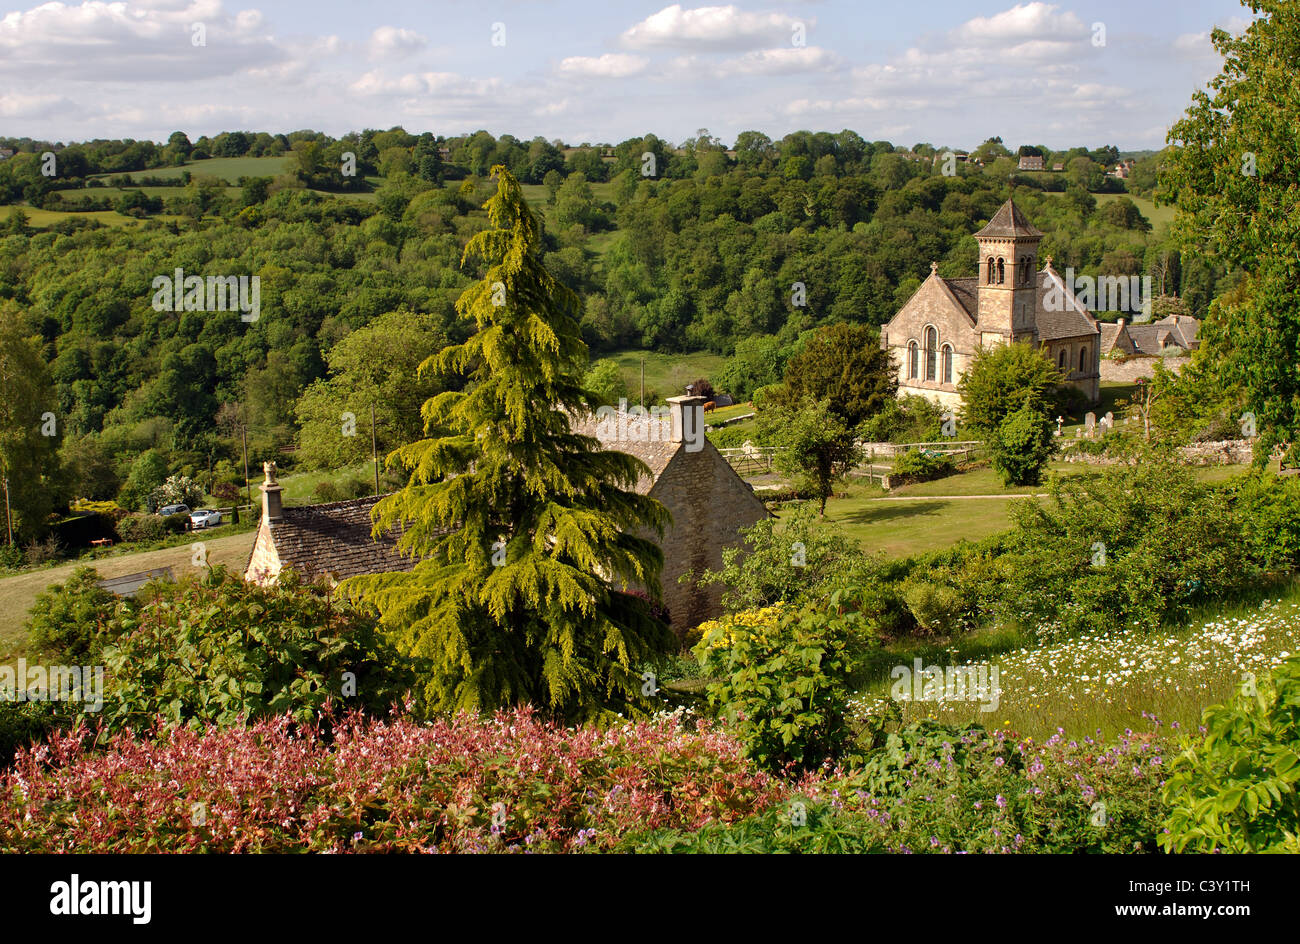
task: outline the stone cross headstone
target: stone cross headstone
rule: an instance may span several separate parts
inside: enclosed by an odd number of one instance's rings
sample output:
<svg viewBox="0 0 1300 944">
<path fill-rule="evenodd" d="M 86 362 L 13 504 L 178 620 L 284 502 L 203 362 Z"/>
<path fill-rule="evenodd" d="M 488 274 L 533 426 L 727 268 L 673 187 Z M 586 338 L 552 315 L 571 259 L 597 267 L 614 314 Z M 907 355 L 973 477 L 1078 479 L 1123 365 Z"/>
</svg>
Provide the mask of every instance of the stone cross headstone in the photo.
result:
<svg viewBox="0 0 1300 944">
<path fill-rule="evenodd" d="M 1114 417 L 1113 412 L 1107 412 L 1103 419 L 1104 424 L 1107 431 L 1114 428 Z"/>
<path fill-rule="evenodd" d="M 1089 438 L 1093 438 L 1096 433 L 1097 419 L 1094 412 L 1087 412 L 1085 419 L 1085 426 L 1086 434 Z"/>
<path fill-rule="evenodd" d="M 1056 420 L 1057 424 L 1057 429 L 1055 435 L 1058 437 L 1062 435 L 1062 431 L 1063 417 L 1058 416 Z"/>
</svg>

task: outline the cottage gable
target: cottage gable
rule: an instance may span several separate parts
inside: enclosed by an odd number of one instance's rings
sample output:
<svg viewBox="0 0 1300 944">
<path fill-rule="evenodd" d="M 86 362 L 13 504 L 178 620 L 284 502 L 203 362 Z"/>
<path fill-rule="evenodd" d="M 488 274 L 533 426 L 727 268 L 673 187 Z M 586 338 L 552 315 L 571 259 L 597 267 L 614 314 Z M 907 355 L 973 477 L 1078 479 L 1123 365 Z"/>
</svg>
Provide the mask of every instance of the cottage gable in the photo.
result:
<svg viewBox="0 0 1300 944">
<path fill-rule="evenodd" d="M 721 613 L 721 587 L 679 582 L 683 575 L 721 568 L 723 548 L 740 543 L 740 531 L 769 515 L 764 505 L 704 435 L 703 397 L 671 397 L 669 418 L 632 417 L 625 414 L 571 418 L 573 432 L 598 439 L 605 449 L 625 452 L 641 460 L 649 468 L 634 488 L 662 502 L 672 518 L 663 535 L 646 534 L 663 549 L 662 596 L 675 629 L 679 632 Z M 372 537 L 372 511 L 383 496 L 282 509 L 273 464 L 268 463 L 263 492 L 263 515 L 244 578 L 259 583 L 273 583 L 286 566 L 310 578 L 326 578 L 335 581 L 362 574 L 411 570 L 417 561 L 397 551 L 398 532 Z"/>
</svg>

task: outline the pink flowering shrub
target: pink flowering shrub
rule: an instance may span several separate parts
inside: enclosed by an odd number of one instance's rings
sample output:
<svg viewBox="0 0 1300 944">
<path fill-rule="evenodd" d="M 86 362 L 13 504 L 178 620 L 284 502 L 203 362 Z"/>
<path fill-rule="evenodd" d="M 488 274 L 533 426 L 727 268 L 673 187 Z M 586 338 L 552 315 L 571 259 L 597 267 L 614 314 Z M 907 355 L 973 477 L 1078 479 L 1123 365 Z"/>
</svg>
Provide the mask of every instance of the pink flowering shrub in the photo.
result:
<svg viewBox="0 0 1300 944">
<path fill-rule="evenodd" d="M 95 747 L 93 733 L 85 728 L 53 734 L 48 742 L 21 753 L 0 778 L 0 852 L 332 852 L 577 851 L 606 849 L 636 829 L 693 829 L 749 816 L 779 800 L 789 789 L 748 763 L 737 740 L 704 722 L 692 731 L 670 717 L 604 728 L 555 726 L 522 709 L 486 718 L 465 716 L 425 724 L 401 716 L 382 721 L 351 714 L 338 719 L 326 736 L 321 728 L 296 726 L 285 716 L 224 728 L 163 728 L 151 735 L 121 732 Z"/>
</svg>

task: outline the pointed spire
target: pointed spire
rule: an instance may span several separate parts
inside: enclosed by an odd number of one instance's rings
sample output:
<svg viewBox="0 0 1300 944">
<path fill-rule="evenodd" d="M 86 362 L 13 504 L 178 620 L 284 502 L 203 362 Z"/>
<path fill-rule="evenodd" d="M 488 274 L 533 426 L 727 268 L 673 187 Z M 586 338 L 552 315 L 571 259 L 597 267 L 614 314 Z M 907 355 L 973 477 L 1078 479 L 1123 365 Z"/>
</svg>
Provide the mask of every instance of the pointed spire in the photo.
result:
<svg viewBox="0 0 1300 944">
<path fill-rule="evenodd" d="M 978 238 L 982 237 L 1001 238 L 1040 238 L 1045 235 L 1033 226 L 1028 219 L 1012 200 L 1008 199 L 990 220 L 986 226 L 974 235 Z"/>
</svg>

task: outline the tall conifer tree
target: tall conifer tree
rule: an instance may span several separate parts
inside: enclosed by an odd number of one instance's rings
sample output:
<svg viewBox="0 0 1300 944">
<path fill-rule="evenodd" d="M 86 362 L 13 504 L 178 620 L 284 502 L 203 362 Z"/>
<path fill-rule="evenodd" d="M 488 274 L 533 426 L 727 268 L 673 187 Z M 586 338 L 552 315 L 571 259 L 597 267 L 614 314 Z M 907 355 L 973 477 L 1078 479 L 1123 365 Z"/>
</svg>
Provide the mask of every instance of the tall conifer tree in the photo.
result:
<svg viewBox="0 0 1300 944">
<path fill-rule="evenodd" d="M 632 490 L 646 466 L 626 453 L 603 451 L 597 440 L 571 433 L 568 416 L 597 406 L 581 385 L 588 352 L 580 336 L 578 297 L 554 279 L 540 263 L 541 231 L 513 175 L 495 166 L 496 192 L 484 205 L 492 227 L 471 238 L 461 260 L 482 262 L 486 274 L 457 300 L 458 311 L 478 327 L 469 340 L 432 356 L 420 369 L 466 380 L 464 389 L 435 395 L 422 408 L 429 437 L 394 451 L 387 461 L 410 475 L 408 485 L 376 507 L 376 531 L 400 528 L 399 548 L 420 560 L 412 571 L 352 578 L 344 592 L 373 602 L 401 649 L 431 664 L 425 695 L 436 710 L 484 710 L 527 701 L 568 721 L 642 708 L 640 667 L 667 650 L 673 637 L 640 597 L 624 592 L 637 583 L 657 590 L 663 553 L 645 534 L 661 530 L 668 518 L 662 504 Z"/>
</svg>

